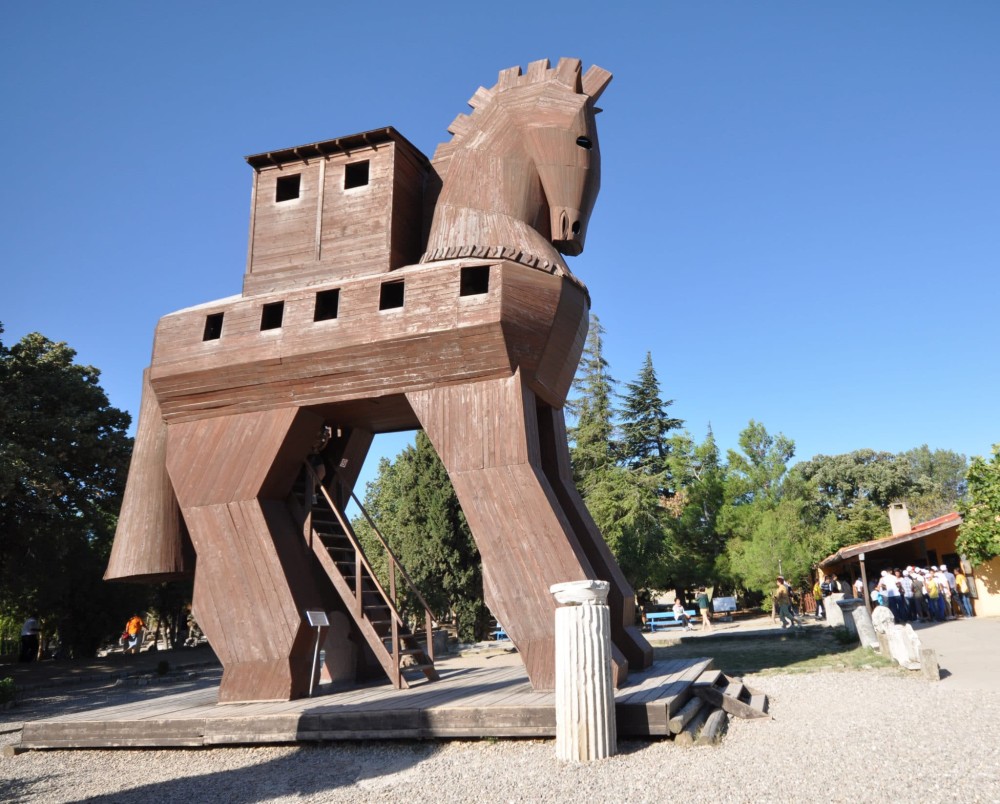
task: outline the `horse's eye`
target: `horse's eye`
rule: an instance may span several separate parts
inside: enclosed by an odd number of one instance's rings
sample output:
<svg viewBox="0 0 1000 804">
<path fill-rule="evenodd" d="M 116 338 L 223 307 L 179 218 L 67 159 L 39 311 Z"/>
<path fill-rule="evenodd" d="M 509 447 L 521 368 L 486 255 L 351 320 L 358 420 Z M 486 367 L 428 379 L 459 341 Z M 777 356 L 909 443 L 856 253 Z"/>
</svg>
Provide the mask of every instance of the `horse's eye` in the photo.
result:
<svg viewBox="0 0 1000 804">
<path fill-rule="evenodd" d="M 577 145 L 589 151 L 592 147 L 592 142 L 587 136 L 578 137 L 576 141 Z"/>
</svg>

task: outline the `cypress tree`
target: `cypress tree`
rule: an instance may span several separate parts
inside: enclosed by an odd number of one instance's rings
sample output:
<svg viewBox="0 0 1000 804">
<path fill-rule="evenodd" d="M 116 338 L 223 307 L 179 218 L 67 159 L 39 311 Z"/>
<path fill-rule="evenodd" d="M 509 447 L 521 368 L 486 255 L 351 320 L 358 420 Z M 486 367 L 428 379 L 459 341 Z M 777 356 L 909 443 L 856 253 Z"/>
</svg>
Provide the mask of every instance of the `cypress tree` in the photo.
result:
<svg viewBox="0 0 1000 804">
<path fill-rule="evenodd" d="M 662 401 L 660 394 L 660 389 L 650 353 L 648 351 L 644 364 L 636 380 L 626 385 L 627 390 L 621 414 L 622 448 L 621 458 L 625 466 L 634 472 L 657 479 L 661 494 L 669 497 L 676 490 L 673 486 L 669 464 L 670 442 L 670 431 L 683 427 L 684 421 L 667 415 L 666 409 L 673 404 L 673 400 Z"/>
</svg>

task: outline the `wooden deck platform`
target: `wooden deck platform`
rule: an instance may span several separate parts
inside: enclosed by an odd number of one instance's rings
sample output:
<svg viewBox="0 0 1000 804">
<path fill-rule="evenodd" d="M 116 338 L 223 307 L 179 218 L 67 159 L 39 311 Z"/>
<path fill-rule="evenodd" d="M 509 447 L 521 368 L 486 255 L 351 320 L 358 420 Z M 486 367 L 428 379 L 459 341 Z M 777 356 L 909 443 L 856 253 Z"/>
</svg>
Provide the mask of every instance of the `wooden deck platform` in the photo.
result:
<svg viewBox="0 0 1000 804">
<path fill-rule="evenodd" d="M 496 737 L 555 737 L 554 693 L 533 691 L 522 666 L 442 668 L 441 681 L 398 691 L 387 684 L 354 689 L 323 696 L 286 702 L 218 704 L 218 687 L 166 694 L 140 703 L 123 704 L 25 723 L 20 747 L 31 749 L 84 748 L 189 747 L 263 743 L 288 743 L 333 740 Z M 630 674 L 627 685 L 616 692 L 616 717 L 619 736 L 669 737 L 668 720 L 690 699 L 692 682 L 713 664 L 711 658 L 657 662 L 648 670 Z"/>
</svg>

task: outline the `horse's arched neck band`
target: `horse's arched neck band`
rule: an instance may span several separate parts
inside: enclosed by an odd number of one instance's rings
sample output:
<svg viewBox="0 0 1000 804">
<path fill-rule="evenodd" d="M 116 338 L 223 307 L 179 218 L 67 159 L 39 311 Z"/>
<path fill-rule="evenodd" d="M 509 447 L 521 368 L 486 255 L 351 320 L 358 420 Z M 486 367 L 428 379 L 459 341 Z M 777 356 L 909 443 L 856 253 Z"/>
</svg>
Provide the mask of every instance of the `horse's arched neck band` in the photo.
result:
<svg viewBox="0 0 1000 804">
<path fill-rule="evenodd" d="M 505 260 L 513 262 L 567 279 L 585 291 L 587 291 L 586 285 L 567 268 L 563 262 L 556 263 L 526 251 L 509 246 L 489 245 L 458 245 L 436 248 L 423 254 L 420 260 L 422 264 L 439 261 L 462 259 Z"/>
</svg>

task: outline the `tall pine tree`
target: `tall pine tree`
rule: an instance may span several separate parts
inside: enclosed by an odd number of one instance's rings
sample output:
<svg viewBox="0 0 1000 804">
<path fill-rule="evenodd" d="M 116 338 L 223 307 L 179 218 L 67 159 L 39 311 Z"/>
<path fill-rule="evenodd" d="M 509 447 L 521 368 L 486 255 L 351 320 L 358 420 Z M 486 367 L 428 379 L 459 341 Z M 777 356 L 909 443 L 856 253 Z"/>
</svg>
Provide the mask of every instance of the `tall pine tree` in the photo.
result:
<svg viewBox="0 0 1000 804">
<path fill-rule="evenodd" d="M 603 340 L 604 330 L 597 316 L 591 313 L 589 331 L 573 386 L 577 395 L 567 407 L 576 420 L 575 426 L 570 429 L 571 457 L 575 480 L 584 497 L 594 478 L 594 472 L 614 465 L 617 457 L 617 446 L 615 441 L 614 412 L 612 404 L 615 382 L 608 371 L 608 364 L 603 355 Z"/>
<path fill-rule="evenodd" d="M 669 464 L 670 442 L 670 432 L 683 426 L 682 420 L 668 416 L 666 409 L 673 404 L 673 400 L 662 401 L 660 394 L 660 388 L 650 353 L 647 351 L 646 359 L 636 381 L 627 384 L 621 412 L 622 425 L 621 460 L 628 469 L 656 480 L 660 493 L 664 496 L 671 496 L 675 491 Z"/>
<path fill-rule="evenodd" d="M 483 600 L 483 581 L 479 554 L 449 478 L 428 437 L 422 431 L 417 433 L 415 444 L 404 449 L 393 462 L 383 459 L 376 480 L 369 484 L 366 494 L 365 507 L 437 616 L 451 614 L 460 639 L 467 641 L 484 638 L 489 624 L 489 614 Z M 382 571 L 381 548 L 366 521 L 358 519 L 353 524 L 375 569 Z"/>
<path fill-rule="evenodd" d="M 621 451 L 616 435 L 613 401 L 615 384 L 603 355 L 603 330 L 597 317 L 592 315 L 589 333 L 574 385 L 577 395 L 570 410 L 576 415 L 576 425 L 571 431 L 571 457 L 575 480 L 588 509 L 628 581 L 639 594 L 649 586 L 650 571 L 656 566 L 662 545 L 663 532 L 657 485 L 648 478 L 620 465 Z"/>
</svg>

